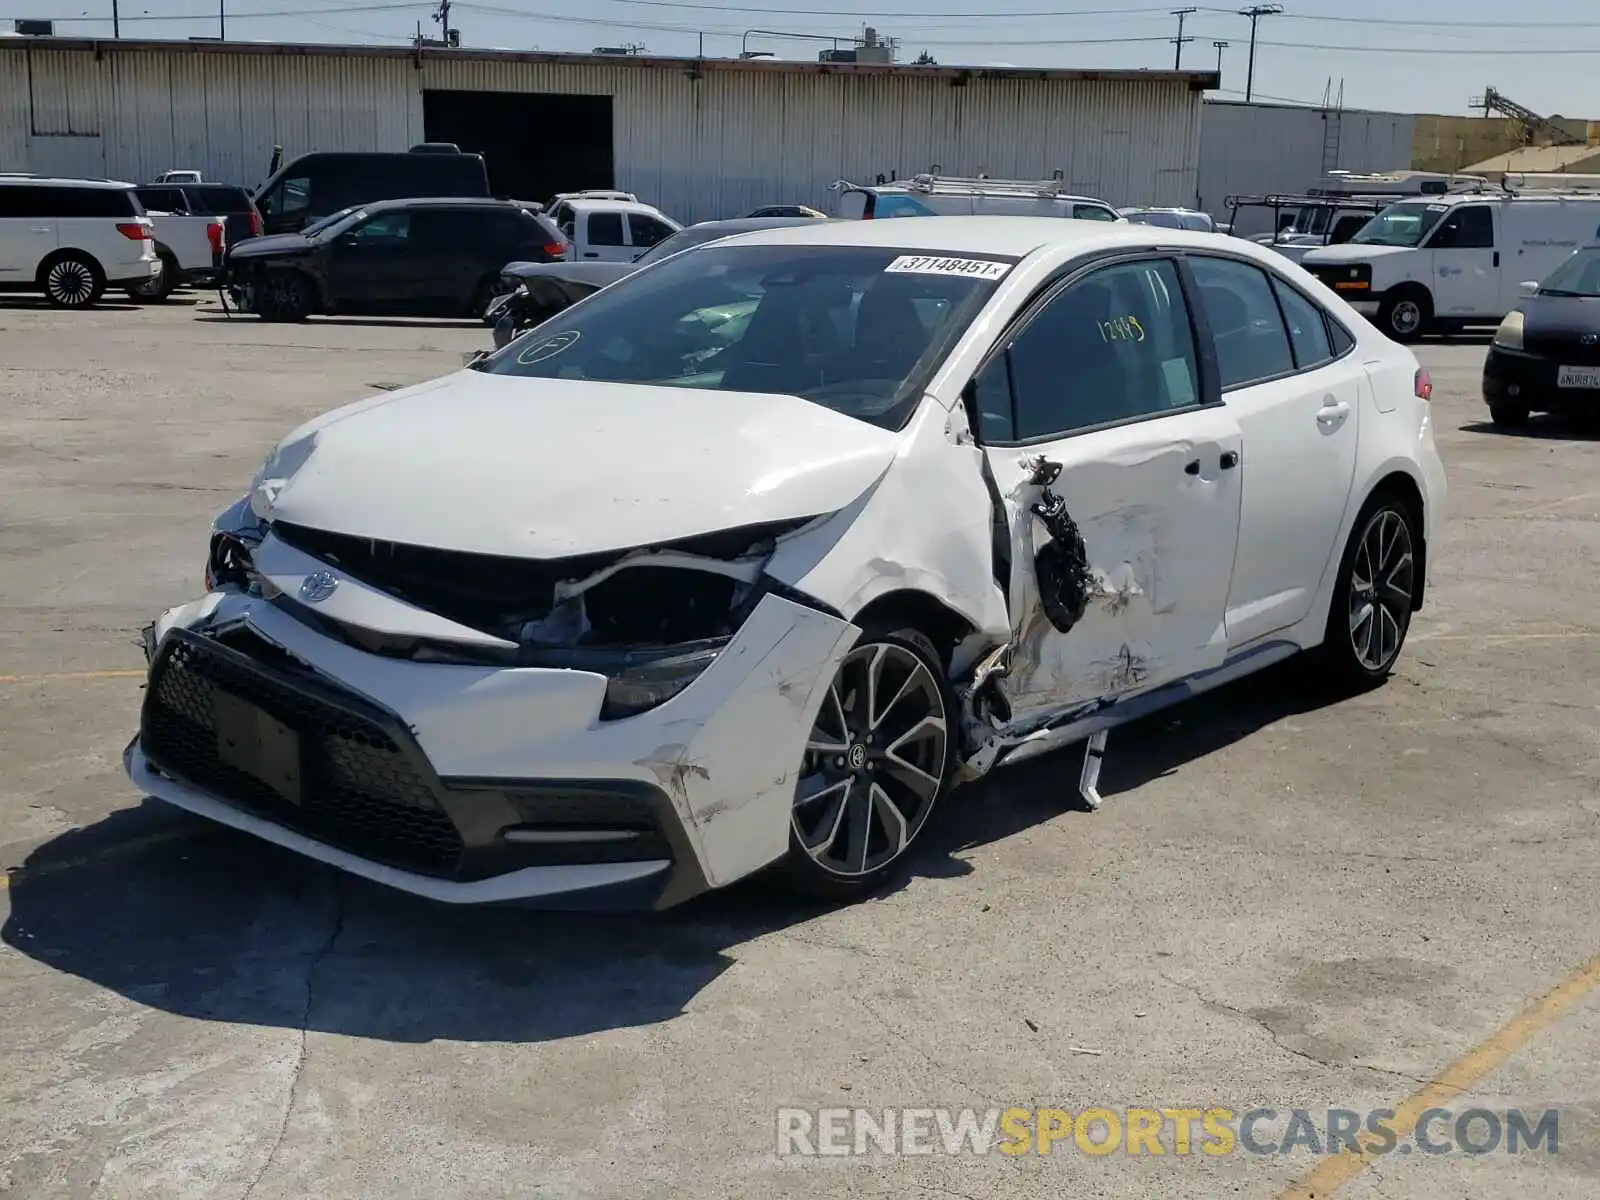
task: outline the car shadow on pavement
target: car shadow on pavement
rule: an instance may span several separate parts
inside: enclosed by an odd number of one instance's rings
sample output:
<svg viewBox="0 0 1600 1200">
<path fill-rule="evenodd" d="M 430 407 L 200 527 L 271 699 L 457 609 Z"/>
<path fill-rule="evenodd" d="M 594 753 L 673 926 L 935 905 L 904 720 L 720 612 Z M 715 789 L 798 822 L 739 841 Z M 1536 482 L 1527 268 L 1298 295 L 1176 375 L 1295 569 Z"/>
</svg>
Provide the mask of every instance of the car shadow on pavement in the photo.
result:
<svg viewBox="0 0 1600 1200">
<path fill-rule="evenodd" d="M 479 318 L 430 318 L 399 316 L 391 317 L 349 317 L 314 315 L 301 322 L 287 322 L 282 324 L 301 324 L 361 328 L 470 329 L 481 329 L 488 335 L 493 331 Z M 230 316 L 220 309 L 201 309 L 193 318 L 199 323 L 224 323 L 241 320 L 268 325 L 250 313 L 233 310 Z"/>
<path fill-rule="evenodd" d="M 429 902 L 348 876 L 257 840 L 148 801 L 41 845 L 9 879 L 10 914 L 0 940 L 37 963 L 160 1011 L 204 1021 L 324 1032 L 403 1043 L 433 1041 L 539 1042 L 670 1021 L 729 967 L 740 944 L 813 919 L 827 906 L 802 902 L 756 878 L 657 914 L 550 913 L 513 908 L 460 908 Z M 1126 792 L 1315 703 L 1281 671 L 1270 671 L 1113 733 L 1101 789 L 1107 797 Z M 880 898 L 917 879 L 946 878 L 973 870 L 958 855 L 1081 807 L 1076 788 L 1080 753 L 1069 748 L 996 774 L 958 793 L 929 826 L 904 878 L 885 887 Z"/>
<path fill-rule="evenodd" d="M 1486 420 L 1467 423 L 1458 427 L 1461 432 L 1505 437 L 1540 440 L 1589 441 L 1600 439 L 1600 421 L 1586 414 L 1563 415 L 1541 414 L 1530 417 L 1525 426 L 1500 426 Z"/>
</svg>

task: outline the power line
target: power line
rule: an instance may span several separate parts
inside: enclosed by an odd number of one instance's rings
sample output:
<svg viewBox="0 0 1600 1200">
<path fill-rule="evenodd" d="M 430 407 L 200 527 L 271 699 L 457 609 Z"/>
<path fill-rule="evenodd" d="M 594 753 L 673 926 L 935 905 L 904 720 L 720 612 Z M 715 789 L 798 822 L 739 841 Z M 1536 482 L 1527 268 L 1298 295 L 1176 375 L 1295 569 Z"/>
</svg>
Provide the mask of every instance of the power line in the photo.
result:
<svg viewBox="0 0 1600 1200">
<path fill-rule="evenodd" d="M 254 12 L 231 11 L 228 15 L 235 20 L 255 20 L 282 17 L 302 17 L 387 12 L 432 7 L 430 0 L 412 0 L 412 2 L 398 2 L 329 7 L 282 9 Z M 119 21 L 147 23 L 154 22 L 194 22 L 209 21 L 209 17 L 202 14 L 177 15 L 167 14 L 155 14 L 124 17 Z M 104 22 L 104 17 L 79 16 L 51 18 L 55 24 L 99 24 Z"/>
</svg>

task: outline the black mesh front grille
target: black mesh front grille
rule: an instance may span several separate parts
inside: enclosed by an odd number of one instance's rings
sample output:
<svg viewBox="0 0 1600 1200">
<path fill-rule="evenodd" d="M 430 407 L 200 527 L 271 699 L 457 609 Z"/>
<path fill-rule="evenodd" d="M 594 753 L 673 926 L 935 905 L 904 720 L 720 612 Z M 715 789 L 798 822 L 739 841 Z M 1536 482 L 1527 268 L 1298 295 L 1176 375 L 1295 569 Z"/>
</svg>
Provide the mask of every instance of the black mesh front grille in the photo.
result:
<svg viewBox="0 0 1600 1200">
<path fill-rule="evenodd" d="M 371 860 L 434 876 L 452 876 L 462 858 L 463 842 L 419 764 L 376 720 L 329 701 L 244 657 L 198 638 L 172 635 L 153 668 L 145 702 L 142 730 L 143 752 L 157 768 L 235 806 Z M 278 787 L 224 760 L 219 744 L 218 693 L 248 702 L 296 734 L 300 749 L 298 800 L 286 798 Z"/>
</svg>

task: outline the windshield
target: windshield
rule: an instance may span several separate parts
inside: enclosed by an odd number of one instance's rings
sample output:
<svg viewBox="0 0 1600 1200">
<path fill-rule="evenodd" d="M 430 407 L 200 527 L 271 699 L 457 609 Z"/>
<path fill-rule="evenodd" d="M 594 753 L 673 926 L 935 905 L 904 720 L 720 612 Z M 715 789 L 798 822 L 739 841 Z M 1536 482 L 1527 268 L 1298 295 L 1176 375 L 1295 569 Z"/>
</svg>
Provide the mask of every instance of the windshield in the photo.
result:
<svg viewBox="0 0 1600 1200">
<path fill-rule="evenodd" d="M 359 219 L 367 215 L 360 205 L 347 207 L 306 225 L 300 232 L 308 238 L 327 231 L 331 231 L 337 226 Z"/>
<path fill-rule="evenodd" d="M 900 428 L 919 399 L 924 381 L 988 298 L 1015 259 L 933 257 L 878 247 L 781 245 L 711 246 L 635 273 L 543 323 L 482 362 L 478 368 L 492 374 L 796 396 L 885 428 Z"/>
<path fill-rule="evenodd" d="M 1544 295 L 1600 297 L 1600 247 L 1589 247 L 1577 250 L 1552 272 L 1540 285 L 1539 293 Z"/>
<path fill-rule="evenodd" d="M 707 230 L 690 227 L 674 233 L 648 249 L 636 260 L 641 266 L 649 264 L 696 245 L 730 235 L 727 231 L 716 229 Z"/>
<path fill-rule="evenodd" d="M 1383 209 L 1350 238 L 1350 244 L 1364 244 L 1415 248 L 1449 210 L 1449 205 L 1434 203 L 1397 203 Z"/>
</svg>

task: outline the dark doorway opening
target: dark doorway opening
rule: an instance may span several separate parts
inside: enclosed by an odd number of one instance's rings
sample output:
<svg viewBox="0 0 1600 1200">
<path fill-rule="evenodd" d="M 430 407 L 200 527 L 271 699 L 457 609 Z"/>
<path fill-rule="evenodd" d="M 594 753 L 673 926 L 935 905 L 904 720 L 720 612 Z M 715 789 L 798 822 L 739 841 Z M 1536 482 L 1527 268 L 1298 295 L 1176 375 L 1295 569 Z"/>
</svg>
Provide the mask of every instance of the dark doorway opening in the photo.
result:
<svg viewBox="0 0 1600 1200">
<path fill-rule="evenodd" d="M 484 156 L 493 194 L 504 197 L 542 202 L 557 192 L 614 188 L 613 135 L 613 102 L 611 96 L 424 89 L 424 140 L 456 143 L 462 150 Z"/>
</svg>

